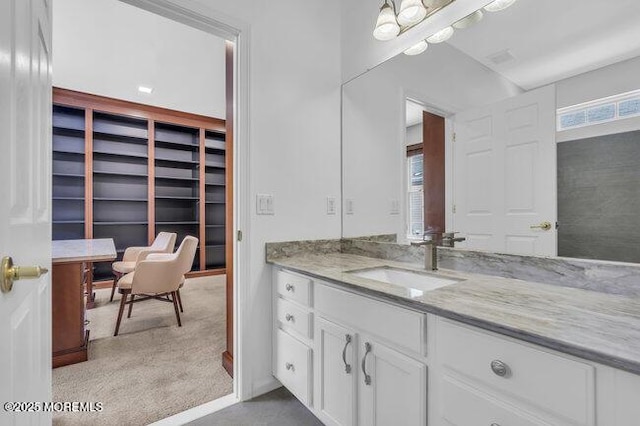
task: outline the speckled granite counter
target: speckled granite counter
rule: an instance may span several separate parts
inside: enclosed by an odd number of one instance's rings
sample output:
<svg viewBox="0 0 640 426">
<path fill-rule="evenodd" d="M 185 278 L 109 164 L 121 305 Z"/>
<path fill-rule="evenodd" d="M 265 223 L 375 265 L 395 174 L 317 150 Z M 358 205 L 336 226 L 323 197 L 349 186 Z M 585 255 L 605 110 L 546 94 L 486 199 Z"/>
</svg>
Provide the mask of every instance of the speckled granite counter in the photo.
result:
<svg viewBox="0 0 640 426">
<path fill-rule="evenodd" d="M 529 282 L 515 279 L 465 273 L 449 270 L 439 270 L 438 274 L 464 281 L 427 292 L 422 292 L 355 276 L 350 271 L 384 266 L 415 270 L 424 273 L 419 265 L 334 252 L 318 254 L 298 254 L 291 256 L 271 256 L 266 259 L 269 263 L 318 278 L 345 289 L 400 304 L 412 309 L 434 314 L 539 345 L 640 375 L 640 298 L 614 295 L 573 288 Z"/>
<path fill-rule="evenodd" d="M 52 264 L 65 263 L 89 262 L 112 261 L 116 259 L 117 254 L 113 239 L 82 239 L 78 240 L 61 240 L 52 242 Z"/>
</svg>

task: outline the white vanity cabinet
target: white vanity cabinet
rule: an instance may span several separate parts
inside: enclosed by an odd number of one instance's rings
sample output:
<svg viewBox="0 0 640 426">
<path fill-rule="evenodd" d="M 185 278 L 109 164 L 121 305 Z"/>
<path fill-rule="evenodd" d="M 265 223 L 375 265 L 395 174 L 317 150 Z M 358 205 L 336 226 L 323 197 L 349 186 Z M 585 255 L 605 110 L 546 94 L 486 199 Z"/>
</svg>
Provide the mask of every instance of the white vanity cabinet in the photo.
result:
<svg viewBox="0 0 640 426">
<path fill-rule="evenodd" d="M 274 269 L 274 311 L 275 333 L 273 374 L 325 424 L 336 426 L 381 426 L 390 425 L 425 426 L 427 422 L 427 370 L 425 354 L 426 342 L 426 316 L 421 313 L 338 289 L 326 283 L 284 270 Z M 312 351 L 309 355 L 312 360 L 312 373 L 307 375 L 306 354 L 304 347 Z M 302 314 L 295 309 L 301 310 L 305 315 L 301 325 L 294 324 Z M 307 333 L 309 323 L 313 323 L 312 333 Z M 287 315 L 293 316 L 293 320 L 287 322 Z M 308 389 L 313 389 L 313 396 L 308 395 Z"/>
<path fill-rule="evenodd" d="M 304 275 L 274 268 L 274 335 L 273 374 L 325 424 L 333 426 L 385 426 L 389 425 L 444 426 L 640 426 L 640 376 L 437 316 L 422 313 L 355 293 Z"/>
</svg>

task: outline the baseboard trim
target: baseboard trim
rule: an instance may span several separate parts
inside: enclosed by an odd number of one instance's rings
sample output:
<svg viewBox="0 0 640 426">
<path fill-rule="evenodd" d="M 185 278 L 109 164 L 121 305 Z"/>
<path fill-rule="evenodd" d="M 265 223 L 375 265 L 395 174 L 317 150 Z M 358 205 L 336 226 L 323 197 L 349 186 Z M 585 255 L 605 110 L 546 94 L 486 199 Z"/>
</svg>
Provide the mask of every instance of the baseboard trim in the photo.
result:
<svg viewBox="0 0 640 426">
<path fill-rule="evenodd" d="M 251 399 L 255 398 L 262 395 L 270 392 L 283 386 L 275 377 L 271 376 L 270 378 L 263 381 L 254 385 L 252 391 Z"/>
<path fill-rule="evenodd" d="M 222 365 L 225 370 L 229 375 L 232 379 L 234 375 L 233 366 L 234 361 L 232 356 L 229 351 L 226 351 L 222 353 Z"/>
<path fill-rule="evenodd" d="M 230 394 L 209 402 L 187 410 L 176 414 L 153 423 L 149 426 L 178 426 L 183 425 L 238 403 L 239 401 L 234 394 Z"/>
</svg>

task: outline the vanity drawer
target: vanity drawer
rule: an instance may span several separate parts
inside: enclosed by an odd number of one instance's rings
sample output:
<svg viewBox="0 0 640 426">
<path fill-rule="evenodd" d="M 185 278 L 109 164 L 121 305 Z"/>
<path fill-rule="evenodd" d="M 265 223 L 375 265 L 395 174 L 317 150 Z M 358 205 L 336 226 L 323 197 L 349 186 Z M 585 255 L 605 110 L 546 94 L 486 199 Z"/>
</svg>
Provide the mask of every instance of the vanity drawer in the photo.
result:
<svg viewBox="0 0 640 426">
<path fill-rule="evenodd" d="M 284 298 L 292 300 L 305 306 L 311 306 L 312 284 L 312 279 L 281 270 L 276 270 L 276 285 L 278 293 Z"/>
<path fill-rule="evenodd" d="M 593 425 L 595 421 L 595 409 L 594 368 L 590 365 L 576 361 L 484 332 L 473 330 L 446 320 L 439 320 L 437 328 L 437 358 L 442 365 L 449 369 L 476 380 L 482 384 L 502 392 L 508 397 L 525 402 L 579 425 Z"/>
<path fill-rule="evenodd" d="M 281 323 L 283 328 L 294 331 L 304 337 L 311 339 L 313 327 L 312 318 L 312 313 L 289 301 L 281 298 L 277 299 L 276 313 L 278 321 Z"/>
<path fill-rule="evenodd" d="M 274 374 L 286 388 L 290 391 L 302 402 L 306 405 L 310 405 L 311 401 L 312 377 L 312 353 L 311 349 L 293 337 L 278 328 L 276 334 L 275 357 Z"/>
<path fill-rule="evenodd" d="M 424 355 L 426 331 L 425 332 L 426 316 L 420 313 L 371 299 L 367 297 L 344 291 L 325 285 L 316 282 L 314 298 L 316 309 L 318 313 L 330 320 L 353 327 L 382 338 L 393 346 L 396 345 L 410 350 L 417 354 Z"/>
<path fill-rule="evenodd" d="M 523 413 L 516 409 L 505 405 L 493 398 L 476 389 L 464 385 L 445 376 L 442 381 L 441 398 L 442 409 L 441 414 L 447 425 L 458 426 L 548 426 L 550 425 Z"/>
</svg>

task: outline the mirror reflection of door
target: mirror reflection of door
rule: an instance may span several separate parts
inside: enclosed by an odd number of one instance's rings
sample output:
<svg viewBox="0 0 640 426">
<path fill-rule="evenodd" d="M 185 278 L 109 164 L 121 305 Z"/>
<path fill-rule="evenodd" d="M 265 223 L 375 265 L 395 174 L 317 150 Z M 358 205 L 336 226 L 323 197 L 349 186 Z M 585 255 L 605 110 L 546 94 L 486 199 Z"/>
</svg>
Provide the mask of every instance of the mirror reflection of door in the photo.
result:
<svg viewBox="0 0 640 426">
<path fill-rule="evenodd" d="M 408 212 L 408 239 L 422 239 L 425 234 L 439 234 L 445 231 L 445 118 L 423 110 L 422 105 L 409 99 L 406 108 L 406 135 L 408 199 Z"/>
</svg>

